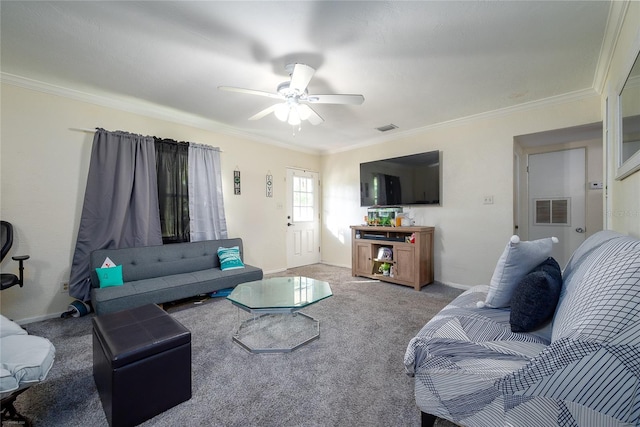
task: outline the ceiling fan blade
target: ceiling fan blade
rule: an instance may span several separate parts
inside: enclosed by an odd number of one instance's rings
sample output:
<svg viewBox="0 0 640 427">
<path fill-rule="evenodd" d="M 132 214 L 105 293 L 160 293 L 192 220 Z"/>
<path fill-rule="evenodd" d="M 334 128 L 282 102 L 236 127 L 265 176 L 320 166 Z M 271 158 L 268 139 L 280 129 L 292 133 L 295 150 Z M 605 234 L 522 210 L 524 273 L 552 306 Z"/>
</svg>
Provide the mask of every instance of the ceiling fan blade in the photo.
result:
<svg viewBox="0 0 640 427">
<path fill-rule="evenodd" d="M 325 104 L 338 104 L 359 105 L 364 102 L 364 96 L 357 94 L 333 94 L 317 95 L 313 94 L 315 95 L 310 95 L 304 100 L 310 103 Z"/>
<path fill-rule="evenodd" d="M 248 120 L 258 120 L 264 117 L 269 114 L 275 110 L 278 104 L 275 104 L 257 113 L 249 118 Z"/>
<path fill-rule="evenodd" d="M 313 125 L 317 125 L 323 122 L 325 120 L 321 116 L 310 107 L 305 104 L 298 104 L 298 110 L 301 118 L 309 121 Z"/>
<path fill-rule="evenodd" d="M 250 89 L 234 87 L 226 86 L 218 86 L 218 89 L 224 91 L 241 93 L 253 95 L 257 95 L 277 99 L 284 99 L 280 94 L 261 91 Z"/>
<path fill-rule="evenodd" d="M 304 93 L 309 83 L 315 72 L 313 68 L 307 65 L 303 64 L 295 64 L 291 77 L 290 89 L 294 89 L 300 94 Z"/>
</svg>

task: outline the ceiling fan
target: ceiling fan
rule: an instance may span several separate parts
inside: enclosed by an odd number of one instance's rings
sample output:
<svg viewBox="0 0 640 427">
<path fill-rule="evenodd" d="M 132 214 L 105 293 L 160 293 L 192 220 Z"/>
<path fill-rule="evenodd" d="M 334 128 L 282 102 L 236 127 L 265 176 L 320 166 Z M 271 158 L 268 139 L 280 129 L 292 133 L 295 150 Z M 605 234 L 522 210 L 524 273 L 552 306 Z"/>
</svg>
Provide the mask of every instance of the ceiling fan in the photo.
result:
<svg viewBox="0 0 640 427">
<path fill-rule="evenodd" d="M 250 117 L 249 120 L 258 120 L 273 112 L 278 119 L 293 126 L 300 125 L 302 120 L 307 120 L 315 126 L 321 123 L 325 120 L 307 104 L 337 104 L 360 105 L 365 101 L 363 95 L 355 94 L 337 94 L 309 95 L 307 88 L 316 69 L 304 64 L 296 63 L 286 65 L 285 70 L 290 74 L 291 79 L 278 85 L 276 93 L 266 92 L 257 90 L 226 86 L 218 86 L 220 90 L 262 96 L 283 101 L 267 108 Z"/>
</svg>

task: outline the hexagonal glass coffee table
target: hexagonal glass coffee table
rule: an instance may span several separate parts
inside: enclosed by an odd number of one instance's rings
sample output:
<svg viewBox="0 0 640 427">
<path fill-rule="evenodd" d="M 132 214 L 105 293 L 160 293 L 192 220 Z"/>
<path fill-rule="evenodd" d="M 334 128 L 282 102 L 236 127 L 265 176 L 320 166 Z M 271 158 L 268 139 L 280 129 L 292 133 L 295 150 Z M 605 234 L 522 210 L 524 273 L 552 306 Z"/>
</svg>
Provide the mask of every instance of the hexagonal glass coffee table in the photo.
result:
<svg viewBox="0 0 640 427">
<path fill-rule="evenodd" d="M 237 329 L 233 336 L 233 341 L 252 353 L 273 353 L 290 352 L 310 342 L 319 338 L 319 321 L 299 311 L 305 307 L 332 296 L 330 285 L 326 282 L 300 276 L 271 278 L 238 284 L 227 298 L 238 308 L 238 324 Z M 251 317 L 245 320 L 241 320 L 240 315 L 241 310 L 250 313 Z"/>
</svg>

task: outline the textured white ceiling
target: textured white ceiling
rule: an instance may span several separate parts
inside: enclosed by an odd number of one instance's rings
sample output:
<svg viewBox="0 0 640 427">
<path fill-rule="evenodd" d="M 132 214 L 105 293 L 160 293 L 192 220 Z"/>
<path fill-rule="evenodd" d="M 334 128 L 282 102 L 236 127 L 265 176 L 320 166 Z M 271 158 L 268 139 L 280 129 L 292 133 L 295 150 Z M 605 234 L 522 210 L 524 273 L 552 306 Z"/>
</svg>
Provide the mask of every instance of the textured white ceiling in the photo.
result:
<svg viewBox="0 0 640 427">
<path fill-rule="evenodd" d="M 1 69 L 4 79 L 29 79 L 89 94 L 167 107 L 210 121 L 208 127 L 316 151 L 334 151 L 369 143 L 434 124 L 530 102 L 594 89 L 611 2 L 591 1 L 457 1 L 371 2 L 322 1 L 250 2 L 238 1 L 48 2 L 4 1 L 0 2 L 1 26 Z M 319 105 L 313 106 L 326 121 L 316 127 L 304 122 L 299 133 L 270 115 L 258 121 L 247 121 L 249 117 L 272 104 L 272 99 L 216 90 L 220 84 L 274 92 L 278 84 L 289 79 L 284 67 L 289 62 L 303 62 L 318 70 L 309 86 L 309 93 L 362 93 L 366 101 L 361 106 Z M 374 128 L 392 123 L 399 128 L 383 135 Z M 102 125 L 77 123 L 80 127 Z"/>
</svg>

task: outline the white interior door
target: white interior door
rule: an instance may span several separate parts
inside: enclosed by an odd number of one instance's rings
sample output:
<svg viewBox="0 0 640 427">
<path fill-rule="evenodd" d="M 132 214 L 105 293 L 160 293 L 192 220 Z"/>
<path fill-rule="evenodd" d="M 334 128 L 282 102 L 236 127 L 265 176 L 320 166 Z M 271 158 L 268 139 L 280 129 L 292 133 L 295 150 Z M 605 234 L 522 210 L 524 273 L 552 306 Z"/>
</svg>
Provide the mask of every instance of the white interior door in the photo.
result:
<svg viewBox="0 0 640 427">
<path fill-rule="evenodd" d="M 319 173 L 287 168 L 287 267 L 289 268 L 312 264 L 320 262 L 319 188 Z"/>
<path fill-rule="evenodd" d="M 585 239 L 586 179 L 586 161 L 584 148 L 573 149 L 528 155 L 529 235 L 530 240 L 554 236 L 558 237 L 559 243 L 554 245 L 552 255 L 563 269 L 570 256 Z"/>
</svg>

